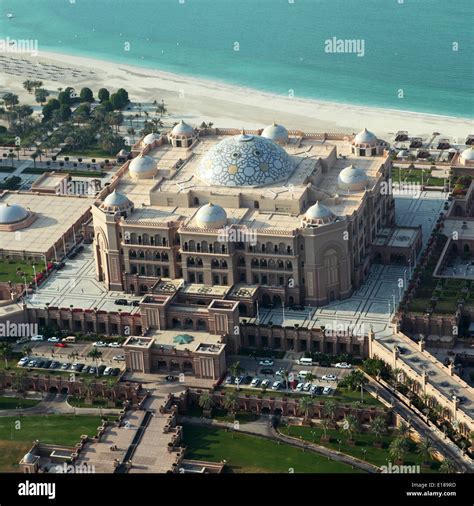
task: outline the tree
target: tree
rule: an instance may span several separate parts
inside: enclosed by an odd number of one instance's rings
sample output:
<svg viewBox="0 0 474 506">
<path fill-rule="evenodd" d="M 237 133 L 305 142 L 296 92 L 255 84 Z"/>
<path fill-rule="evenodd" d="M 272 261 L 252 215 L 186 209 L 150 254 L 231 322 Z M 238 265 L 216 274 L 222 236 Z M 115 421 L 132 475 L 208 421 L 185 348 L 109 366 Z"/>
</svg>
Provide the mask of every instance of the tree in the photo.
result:
<svg viewBox="0 0 474 506">
<path fill-rule="evenodd" d="M 417 448 L 417 453 L 421 455 L 423 458 L 423 462 L 425 463 L 429 463 L 435 451 L 435 448 L 432 441 L 429 437 L 426 436 L 425 438 L 418 443 Z"/>
<path fill-rule="evenodd" d="M 214 401 L 209 391 L 203 391 L 200 397 L 198 402 L 200 407 L 202 407 L 204 411 L 210 411 L 214 405 Z"/>
<path fill-rule="evenodd" d="M 298 410 L 304 415 L 304 419 L 305 421 L 308 419 L 309 415 L 309 411 L 313 405 L 313 401 L 310 396 L 305 396 L 301 398 L 300 398 L 298 402 Z"/>
<path fill-rule="evenodd" d="M 80 93 L 80 101 L 82 102 L 86 102 L 90 103 L 94 102 L 94 100 L 93 93 L 91 89 L 87 87 L 83 87 Z"/>
<path fill-rule="evenodd" d="M 59 116 L 62 122 L 63 121 L 67 121 L 71 116 L 72 112 L 68 104 L 61 104 L 59 111 Z"/>
<path fill-rule="evenodd" d="M 236 391 L 233 391 L 229 390 L 225 395 L 223 400 L 223 404 L 224 408 L 228 410 L 233 414 L 235 414 L 238 403 L 238 395 Z"/>
<path fill-rule="evenodd" d="M 13 348 L 11 344 L 5 342 L 1 342 L 3 343 L 0 343 L 0 356 L 4 358 L 5 364 L 5 369 L 8 369 L 8 360 L 11 356 L 13 351 Z"/>
<path fill-rule="evenodd" d="M 101 352 L 96 348 L 94 347 L 88 354 L 89 357 L 93 359 L 96 365 L 96 376 L 99 376 L 98 369 L 98 362 L 99 360 L 102 356 L 102 352 Z"/>
<path fill-rule="evenodd" d="M 105 101 L 109 101 L 110 97 L 110 92 L 105 88 L 101 88 L 98 93 L 98 97 L 100 102 L 102 103 Z"/>
<path fill-rule="evenodd" d="M 336 415 L 337 410 L 337 406 L 336 402 L 332 399 L 330 399 L 326 401 L 325 402 L 323 410 L 323 414 L 333 422 L 334 422 Z"/>
<path fill-rule="evenodd" d="M 409 438 L 410 433 L 410 429 L 409 425 L 403 422 L 401 422 L 399 427 L 397 429 L 398 434 L 400 438 L 404 439 L 406 442 Z"/>
<path fill-rule="evenodd" d="M 402 461 L 405 454 L 407 450 L 407 440 L 402 437 L 397 437 L 389 444 L 389 455 L 396 461 Z"/>
<path fill-rule="evenodd" d="M 236 377 L 240 376 L 243 371 L 243 369 L 241 366 L 239 361 L 238 361 L 234 363 L 229 367 L 229 370 L 232 376 Z M 239 384 L 237 384 L 237 390 L 239 390 Z"/>
<path fill-rule="evenodd" d="M 370 422 L 369 429 L 370 433 L 374 435 L 376 440 L 377 440 L 381 441 L 382 437 L 386 431 L 387 426 L 385 418 L 382 416 L 377 416 Z"/>
<path fill-rule="evenodd" d="M 447 458 L 445 458 L 442 462 L 439 469 L 440 472 L 443 473 L 449 474 L 456 473 L 457 469 L 456 465 L 455 464 L 451 459 Z"/>
<path fill-rule="evenodd" d="M 35 100 L 42 105 L 45 103 L 49 95 L 49 93 L 46 89 L 40 88 L 35 91 Z"/>
<path fill-rule="evenodd" d="M 2 99 L 6 107 L 11 111 L 13 111 L 14 106 L 18 105 L 19 103 L 18 95 L 16 95 L 12 93 L 5 93 L 2 97 Z"/>
<path fill-rule="evenodd" d="M 327 418 L 325 418 L 321 420 L 320 425 L 324 432 L 324 439 L 327 439 L 327 430 L 330 426 L 330 420 Z"/>
<path fill-rule="evenodd" d="M 28 79 L 23 82 L 23 87 L 28 93 L 32 93 L 33 87 L 32 81 Z"/>
<path fill-rule="evenodd" d="M 22 351 L 24 356 L 29 356 L 31 354 L 32 350 L 31 346 L 28 344 L 24 344 L 22 347 Z"/>
<path fill-rule="evenodd" d="M 359 428 L 359 423 L 357 417 L 351 414 L 349 414 L 344 417 L 342 429 L 343 432 L 347 433 L 349 440 L 352 440 L 352 436 Z"/>
</svg>

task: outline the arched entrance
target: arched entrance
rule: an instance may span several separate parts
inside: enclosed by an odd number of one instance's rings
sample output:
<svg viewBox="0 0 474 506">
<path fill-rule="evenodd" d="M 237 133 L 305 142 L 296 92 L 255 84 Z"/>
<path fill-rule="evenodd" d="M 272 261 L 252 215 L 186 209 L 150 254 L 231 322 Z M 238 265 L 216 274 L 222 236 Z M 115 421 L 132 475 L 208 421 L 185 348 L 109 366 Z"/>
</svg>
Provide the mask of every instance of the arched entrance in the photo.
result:
<svg viewBox="0 0 474 506">
<path fill-rule="evenodd" d="M 274 307 L 281 307 L 282 305 L 282 299 L 280 295 L 274 295 L 273 298 L 273 303 Z"/>
</svg>

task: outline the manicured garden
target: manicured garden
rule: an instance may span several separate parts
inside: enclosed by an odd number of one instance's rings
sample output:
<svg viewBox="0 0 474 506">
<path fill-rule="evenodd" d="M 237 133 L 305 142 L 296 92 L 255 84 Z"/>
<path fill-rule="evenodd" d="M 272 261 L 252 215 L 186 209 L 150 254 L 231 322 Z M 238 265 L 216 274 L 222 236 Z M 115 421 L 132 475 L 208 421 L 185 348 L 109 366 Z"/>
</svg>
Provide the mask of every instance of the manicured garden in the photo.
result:
<svg viewBox="0 0 474 506">
<path fill-rule="evenodd" d="M 25 399 L 14 397 L 0 397 L 0 410 L 23 409 L 33 407 L 37 405 L 41 400 Z"/>
<path fill-rule="evenodd" d="M 30 282 L 33 275 L 33 268 L 31 263 L 29 263 L 18 261 L 14 261 L 2 260 L 0 263 L 0 282 L 5 282 L 10 281 L 14 283 L 24 283 L 23 274 L 24 272 L 26 277 L 27 282 Z M 38 274 L 44 268 L 44 264 L 41 266 L 38 265 L 36 266 Z"/>
<path fill-rule="evenodd" d="M 226 460 L 229 472 L 238 473 L 353 473 L 361 472 L 345 464 L 329 460 L 312 452 L 302 450 L 287 444 L 278 444 L 277 442 L 233 431 L 211 427 L 205 427 L 189 424 L 183 424 L 184 445 L 187 447 L 186 458 L 204 460 L 215 462 Z"/>
<path fill-rule="evenodd" d="M 318 444 L 334 450 L 340 451 L 345 454 L 350 455 L 378 466 L 387 465 L 387 460 L 393 463 L 393 459 L 390 455 L 389 448 L 390 443 L 397 437 L 397 433 L 381 435 L 378 439 L 372 434 L 365 432 L 358 432 L 353 435 L 354 444 L 349 444 L 347 441 L 348 437 L 335 428 L 328 428 L 325 433 L 329 439 L 328 442 L 320 438 L 324 435 L 324 431 L 321 427 L 315 426 L 312 427 L 291 425 L 280 428 L 280 432 L 284 434 Z M 417 451 L 416 445 L 412 440 L 407 440 L 407 448 L 403 458 L 403 465 L 419 465 L 421 472 L 437 472 L 440 463 L 432 461 L 430 468 L 421 467 L 423 458 Z M 373 445 L 377 441 L 382 445 L 380 448 Z"/>
<path fill-rule="evenodd" d="M 94 416 L 50 415 L 0 417 L 0 472 L 18 472 L 18 463 L 36 439 L 44 443 L 52 443 L 62 445 L 73 446 L 78 442 L 82 434 L 95 435 L 101 423 L 100 417 Z"/>
<path fill-rule="evenodd" d="M 432 169 L 428 168 L 424 169 L 422 174 L 422 170 L 417 168 L 404 168 L 394 167 L 392 170 L 392 184 L 398 184 L 398 182 L 407 183 L 413 183 L 422 184 L 426 186 L 439 186 L 443 187 L 445 183 L 445 178 L 432 177 Z"/>
<path fill-rule="evenodd" d="M 22 174 L 41 174 L 52 171 L 59 173 L 70 174 L 76 177 L 87 177 L 100 178 L 105 177 L 106 173 L 100 170 L 78 170 L 74 168 L 68 169 L 60 169 L 48 167 L 49 168 L 38 168 L 31 167 L 23 169 Z"/>
</svg>

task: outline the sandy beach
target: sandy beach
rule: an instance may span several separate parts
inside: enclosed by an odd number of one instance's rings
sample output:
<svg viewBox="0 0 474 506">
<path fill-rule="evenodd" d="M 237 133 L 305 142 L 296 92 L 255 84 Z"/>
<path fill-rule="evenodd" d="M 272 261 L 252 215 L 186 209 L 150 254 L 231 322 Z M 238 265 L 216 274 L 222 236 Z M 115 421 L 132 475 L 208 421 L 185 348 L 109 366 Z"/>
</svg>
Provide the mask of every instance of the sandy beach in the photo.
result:
<svg viewBox="0 0 474 506">
<path fill-rule="evenodd" d="M 0 53 L 0 95 L 8 91 L 19 95 L 22 102 L 34 102 L 34 97 L 23 90 L 22 83 L 25 79 L 41 79 L 52 96 L 60 88 L 72 86 L 79 91 L 81 87 L 88 86 L 96 93 L 101 86 L 113 91 L 120 87 L 127 89 L 132 100 L 144 104 L 164 100 L 169 112 L 166 122 L 183 119 L 197 126 L 203 121 L 212 121 L 216 126 L 258 128 L 274 121 L 283 124 L 290 129 L 298 129 L 308 132 L 356 132 L 365 127 L 383 138 L 391 138 L 397 130 L 408 130 L 410 135 L 429 136 L 435 131 L 463 142 L 467 135 L 474 133 L 473 121 L 469 119 L 317 101 L 298 98 L 296 88 L 294 98 L 285 97 L 208 80 L 194 78 L 136 66 L 56 53 L 41 52 L 36 56 L 25 54 Z"/>
</svg>

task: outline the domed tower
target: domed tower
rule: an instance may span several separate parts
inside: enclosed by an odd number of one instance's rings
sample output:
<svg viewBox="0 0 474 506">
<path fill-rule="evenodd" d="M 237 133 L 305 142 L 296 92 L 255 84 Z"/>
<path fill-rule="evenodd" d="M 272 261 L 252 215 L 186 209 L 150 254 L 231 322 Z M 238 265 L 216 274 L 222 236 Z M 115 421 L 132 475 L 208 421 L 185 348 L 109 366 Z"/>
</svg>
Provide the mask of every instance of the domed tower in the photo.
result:
<svg viewBox="0 0 474 506">
<path fill-rule="evenodd" d="M 227 223 L 227 215 L 224 209 L 220 205 L 209 203 L 202 206 L 198 211 L 195 216 L 196 223 L 200 228 L 207 229 L 219 229 L 224 227 Z"/>
<path fill-rule="evenodd" d="M 100 207 L 104 212 L 113 214 L 118 213 L 122 216 L 127 217 L 132 211 L 133 213 L 134 206 L 133 202 L 130 201 L 127 196 L 122 193 L 117 192 L 114 188 L 114 191 L 107 196 L 102 203 Z"/>
<path fill-rule="evenodd" d="M 365 172 L 360 168 L 359 168 L 352 165 L 347 167 L 340 172 L 338 178 L 338 185 L 341 190 L 352 191 L 360 191 L 365 189 L 369 181 L 367 176 Z"/>
<path fill-rule="evenodd" d="M 358 156 L 375 156 L 383 154 L 385 143 L 377 138 L 377 136 L 365 128 L 355 136 L 352 142 L 352 146 L 351 147 L 352 153 Z"/>
<path fill-rule="evenodd" d="M 469 147 L 462 152 L 459 158 L 459 162 L 463 165 L 472 166 L 474 165 L 474 149 L 473 147 Z"/>
<path fill-rule="evenodd" d="M 161 134 L 153 132 L 147 135 L 142 139 L 141 144 L 142 149 L 148 146 L 152 146 L 161 138 Z"/>
<path fill-rule="evenodd" d="M 269 125 L 263 129 L 261 136 L 269 139 L 279 144 L 287 144 L 289 139 L 288 131 L 283 125 L 279 125 L 274 122 L 273 124 Z"/>
<path fill-rule="evenodd" d="M 284 181 L 292 174 L 294 168 L 291 158 L 283 148 L 268 138 L 260 136 L 249 135 L 243 134 L 226 138 L 211 148 L 203 157 L 197 169 L 197 174 L 199 178 L 211 185 L 231 187 L 257 187 Z"/>
<path fill-rule="evenodd" d="M 302 227 L 317 227 L 327 225 L 334 222 L 336 219 L 336 217 L 332 211 L 327 207 L 317 202 L 307 210 L 302 219 Z"/>
<path fill-rule="evenodd" d="M 134 179 L 150 179 L 154 177 L 157 173 L 157 165 L 155 160 L 151 157 L 141 153 L 131 161 L 128 168 L 130 176 Z"/>
<path fill-rule="evenodd" d="M 172 130 L 168 134 L 168 138 L 173 147 L 178 147 L 185 148 L 189 147 L 197 140 L 198 136 L 197 131 L 191 126 L 182 120 L 174 126 Z"/>
</svg>

